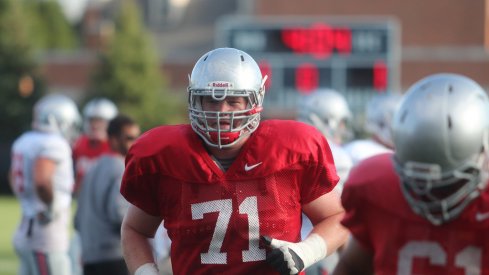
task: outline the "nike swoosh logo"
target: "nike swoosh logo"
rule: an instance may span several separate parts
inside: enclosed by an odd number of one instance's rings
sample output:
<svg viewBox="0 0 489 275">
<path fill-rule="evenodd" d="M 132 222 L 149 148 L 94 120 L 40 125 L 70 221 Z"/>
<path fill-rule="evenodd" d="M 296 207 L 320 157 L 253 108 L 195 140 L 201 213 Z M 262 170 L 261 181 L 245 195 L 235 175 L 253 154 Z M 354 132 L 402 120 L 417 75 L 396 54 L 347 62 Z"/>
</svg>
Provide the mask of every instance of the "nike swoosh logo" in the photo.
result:
<svg viewBox="0 0 489 275">
<path fill-rule="evenodd" d="M 247 165 L 249 164 L 245 164 L 244 170 L 247 172 L 253 169 L 262 164 L 262 162 L 259 162 L 259 163 L 249 166 Z"/>
<path fill-rule="evenodd" d="M 475 218 L 476 220 L 480 222 L 485 220 L 488 219 L 489 219 L 489 212 L 483 213 L 477 212 Z"/>
</svg>

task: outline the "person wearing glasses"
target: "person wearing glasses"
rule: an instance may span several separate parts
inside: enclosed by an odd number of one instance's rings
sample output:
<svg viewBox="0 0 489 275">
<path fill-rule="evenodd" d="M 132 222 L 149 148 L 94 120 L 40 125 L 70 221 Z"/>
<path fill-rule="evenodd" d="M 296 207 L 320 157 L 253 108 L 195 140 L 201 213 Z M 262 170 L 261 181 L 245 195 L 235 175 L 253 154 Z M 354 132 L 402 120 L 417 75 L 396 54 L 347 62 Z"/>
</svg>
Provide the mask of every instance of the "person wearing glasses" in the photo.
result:
<svg viewBox="0 0 489 275">
<path fill-rule="evenodd" d="M 123 115 L 119 115 L 110 121 L 107 131 L 109 143 L 112 151 L 101 156 L 99 160 L 88 171 L 83 181 L 78 200 L 78 207 L 75 218 L 75 227 L 79 232 L 82 242 L 82 253 L 83 271 L 85 275 L 108 274 L 128 274 L 127 268 L 123 258 L 120 243 L 120 227 L 128 205 L 126 201 L 119 192 L 121 180 L 124 170 L 124 159 L 129 149 L 140 133 L 140 129 L 137 123 L 130 117 Z"/>
</svg>

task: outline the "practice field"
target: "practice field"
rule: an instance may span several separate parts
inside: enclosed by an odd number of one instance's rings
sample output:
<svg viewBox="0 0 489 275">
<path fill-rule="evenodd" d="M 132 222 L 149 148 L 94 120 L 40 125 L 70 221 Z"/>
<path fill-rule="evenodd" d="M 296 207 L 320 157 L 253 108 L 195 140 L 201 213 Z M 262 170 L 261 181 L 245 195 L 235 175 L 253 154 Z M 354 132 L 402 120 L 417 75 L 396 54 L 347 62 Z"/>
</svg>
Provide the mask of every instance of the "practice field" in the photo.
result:
<svg viewBox="0 0 489 275">
<path fill-rule="evenodd" d="M 0 227 L 0 275 L 14 275 L 17 273 L 18 265 L 18 260 L 13 249 L 12 244 L 12 239 L 13 233 L 15 229 L 20 218 L 20 209 L 18 201 L 14 197 L 8 196 L 0 196 L 0 220 L 1 218 Z"/>
</svg>

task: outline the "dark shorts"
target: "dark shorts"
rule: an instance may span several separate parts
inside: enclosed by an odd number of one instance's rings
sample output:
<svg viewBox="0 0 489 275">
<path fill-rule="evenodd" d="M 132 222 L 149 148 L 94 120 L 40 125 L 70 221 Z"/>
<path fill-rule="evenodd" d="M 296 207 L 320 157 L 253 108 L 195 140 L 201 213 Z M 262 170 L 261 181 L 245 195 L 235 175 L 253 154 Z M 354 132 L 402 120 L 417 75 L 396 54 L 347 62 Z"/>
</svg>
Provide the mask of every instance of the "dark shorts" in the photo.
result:
<svg viewBox="0 0 489 275">
<path fill-rule="evenodd" d="M 126 265 L 125 261 L 122 258 L 121 260 L 117 260 L 105 261 L 96 263 L 84 264 L 83 269 L 84 275 L 109 275 L 107 274 L 114 275 L 129 275 L 129 272 Z"/>
</svg>

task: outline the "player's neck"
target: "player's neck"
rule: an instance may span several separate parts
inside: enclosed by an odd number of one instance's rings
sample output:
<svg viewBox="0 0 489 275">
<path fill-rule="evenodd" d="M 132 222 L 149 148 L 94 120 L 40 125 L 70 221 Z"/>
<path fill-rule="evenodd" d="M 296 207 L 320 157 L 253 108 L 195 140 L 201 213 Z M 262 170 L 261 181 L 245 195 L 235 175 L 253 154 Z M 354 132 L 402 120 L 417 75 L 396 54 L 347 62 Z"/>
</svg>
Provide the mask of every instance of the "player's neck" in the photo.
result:
<svg viewBox="0 0 489 275">
<path fill-rule="evenodd" d="M 237 157 L 246 141 L 247 141 L 248 137 L 244 137 L 246 138 L 241 139 L 238 143 L 230 147 L 226 148 L 218 149 L 220 148 L 213 147 L 206 145 L 207 149 L 210 154 L 218 159 L 233 159 Z"/>
</svg>

